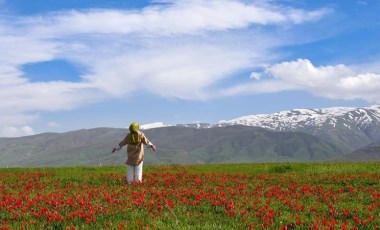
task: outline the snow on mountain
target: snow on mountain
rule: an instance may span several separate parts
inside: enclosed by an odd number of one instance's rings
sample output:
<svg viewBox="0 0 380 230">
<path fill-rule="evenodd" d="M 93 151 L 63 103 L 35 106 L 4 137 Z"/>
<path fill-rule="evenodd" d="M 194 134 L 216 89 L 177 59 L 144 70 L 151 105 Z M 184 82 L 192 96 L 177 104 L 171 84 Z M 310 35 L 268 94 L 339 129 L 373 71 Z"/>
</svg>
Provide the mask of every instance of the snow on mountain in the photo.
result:
<svg viewBox="0 0 380 230">
<path fill-rule="evenodd" d="M 176 126 L 177 127 L 183 127 L 200 129 L 205 128 L 210 128 L 218 126 L 220 126 L 221 125 L 217 125 L 205 123 L 199 123 L 183 124 L 169 125 L 162 122 L 155 122 L 153 123 L 145 124 L 140 126 L 140 129 L 143 130 L 151 129 L 155 128 L 168 127 Z"/>
<path fill-rule="evenodd" d="M 259 114 L 239 117 L 231 120 L 223 120 L 215 124 L 200 123 L 188 124 L 166 125 L 161 122 L 143 125 L 141 129 L 146 129 L 171 126 L 178 127 L 188 127 L 200 129 L 207 128 L 222 127 L 236 125 L 252 126 L 259 127 L 274 131 L 290 131 L 303 132 L 314 136 L 322 140 L 335 145 L 339 149 L 349 152 L 362 148 L 374 143 L 380 143 L 380 104 L 366 107 L 337 107 L 314 109 L 295 109 L 269 114 Z"/>
<path fill-rule="evenodd" d="M 216 124 L 201 123 L 187 124 L 167 125 L 162 122 L 158 122 L 142 125 L 140 129 L 148 129 L 173 126 L 197 128 L 205 128 L 220 127 L 232 125 L 236 125 L 255 126 L 264 128 L 275 131 L 279 131 L 300 130 L 305 131 L 305 129 L 311 130 L 315 130 L 319 128 L 337 128 L 337 126 L 345 128 L 349 130 L 356 128 L 363 130 L 370 129 L 380 129 L 380 105 L 374 105 L 367 107 L 338 107 L 314 109 L 295 109 L 269 114 L 261 114 L 244 116 L 229 120 L 224 120 L 220 121 Z"/>
<path fill-rule="evenodd" d="M 155 122 L 153 123 L 145 124 L 140 126 L 140 129 L 143 130 L 151 129 L 155 128 L 166 127 L 171 125 L 167 125 L 162 122 Z"/>
<path fill-rule="evenodd" d="M 365 128 L 372 125 L 376 125 L 380 126 L 380 105 L 375 105 L 367 107 L 337 107 L 317 109 L 292 109 L 292 110 L 269 114 L 262 114 L 245 116 L 225 121 L 227 120 L 220 121 L 219 124 L 223 126 L 228 125 L 235 125 L 237 124 L 249 126 L 256 126 L 276 131 L 294 130 L 311 127 L 316 128 L 326 126 L 335 127 L 338 123 L 350 129 L 353 125 L 360 128 Z"/>
<path fill-rule="evenodd" d="M 175 126 L 179 127 L 183 127 L 194 128 L 198 129 L 207 128 L 211 128 L 216 127 L 216 125 L 207 123 L 195 123 L 191 124 L 178 124 Z"/>
</svg>

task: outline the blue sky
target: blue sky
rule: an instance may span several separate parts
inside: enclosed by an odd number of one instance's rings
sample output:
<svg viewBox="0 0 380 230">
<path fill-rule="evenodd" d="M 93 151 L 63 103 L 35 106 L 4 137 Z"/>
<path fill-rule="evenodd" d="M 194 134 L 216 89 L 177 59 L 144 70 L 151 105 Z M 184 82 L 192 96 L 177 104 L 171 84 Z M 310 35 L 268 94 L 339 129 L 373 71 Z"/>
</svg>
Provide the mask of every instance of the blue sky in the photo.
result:
<svg viewBox="0 0 380 230">
<path fill-rule="evenodd" d="M 380 15 L 380 1 L 348 1 L 257 0 L 177 0 L 116 0 L 108 1 L 80 0 L 51 1 L 41 0 L 0 0 L 0 137 L 22 136 L 46 132 L 59 132 L 98 127 L 126 127 L 135 120 L 143 124 L 158 122 L 169 124 L 202 122 L 211 123 L 247 115 L 277 112 L 295 108 L 318 108 L 338 106 L 364 106 L 380 103 Z"/>
</svg>

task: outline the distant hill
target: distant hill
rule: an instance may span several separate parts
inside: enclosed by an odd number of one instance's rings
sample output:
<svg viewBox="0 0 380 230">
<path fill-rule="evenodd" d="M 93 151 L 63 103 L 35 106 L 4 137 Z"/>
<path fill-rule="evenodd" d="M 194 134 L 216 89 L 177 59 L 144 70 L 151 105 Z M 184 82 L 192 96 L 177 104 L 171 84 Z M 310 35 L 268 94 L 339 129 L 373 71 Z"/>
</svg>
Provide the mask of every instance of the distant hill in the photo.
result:
<svg viewBox="0 0 380 230">
<path fill-rule="evenodd" d="M 351 153 L 345 154 L 335 159 L 335 161 L 380 161 L 380 146 L 367 146 L 369 147 L 362 148 Z"/>
<path fill-rule="evenodd" d="M 342 149 L 335 145 L 308 134 L 297 132 L 275 132 L 256 127 L 240 126 L 229 126 L 204 129 L 181 127 L 167 127 L 144 130 L 144 132 L 158 148 L 158 152 L 154 153 L 150 150 L 146 151 L 145 164 L 186 164 L 209 163 L 254 162 L 306 161 L 324 161 L 338 157 L 344 153 Z M 25 137 L 0 139 L 0 167 L 27 167 L 83 165 L 107 165 L 124 164 L 126 155 L 122 150 L 111 155 L 111 148 L 117 145 L 127 133 L 127 129 L 97 128 L 95 129 L 81 130 L 64 133 L 47 133 Z"/>
<path fill-rule="evenodd" d="M 179 163 L 210 163 L 245 162 L 266 162 L 289 161 L 323 161 L 344 153 L 336 146 L 313 136 L 307 134 L 296 132 L 273 132 L 262 128 L 242 126 L 228 126 L 205 129 L 201 129 L 178 127 L 171 127 L 146 130 L 147 135 L 152 136 L 152 141 L 159 143 L 164 155 L 157 154 L 157 159 L 162 162 Z"/>
<path fill-rule="evenodd" d="M 65 133 L 46 133 L 30 136 L 15 138 L 5 138 L 0 141 L 0 167 L 12 166 L 13 167 L 61 166 L 68 165 L 98 165 L 104 162 L 107 164 L 117 164 L 121 159 L 121 155 L 110 155 L 110 148 L 115 145 L 117 141 L 123 137 L 126 131 L 122 129 L 101 128 L 73 131 Z"/>
<path fill-rule="evenodd" d="M 338 157 L 335 161 L 380 161 L 380 139 L 379 139 L 362 148 L 356 150 L 350 153 L 344 154 Z"/>
</svg>

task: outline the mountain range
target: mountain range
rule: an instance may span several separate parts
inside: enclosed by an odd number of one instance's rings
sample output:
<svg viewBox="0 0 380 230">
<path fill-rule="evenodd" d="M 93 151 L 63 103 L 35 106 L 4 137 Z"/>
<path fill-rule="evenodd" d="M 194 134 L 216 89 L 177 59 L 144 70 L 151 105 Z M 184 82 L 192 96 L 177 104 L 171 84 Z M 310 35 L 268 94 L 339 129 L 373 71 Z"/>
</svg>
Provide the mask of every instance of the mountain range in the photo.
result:
<svg viewBox="0 0 380 230">
<path fill-rule="evenodd" d="M 186 124 L 174 125 L 182 127 L 205 128 L 224 127 L 234 125 L 240 125 L 265 128 L 272 131 L 294 131 L 306 133 L 312 135 L 339 146 L 347 152 L 353 151 L 364 147 L 380 140 L 380 106 L 375 105 L 368 107 L 359 107 L 355 108 L 349 107 L 338 107 L 318 109 L 296 109 L 269 114 L 250 115 L 237 118 L 230 120 L 223 120 L 216 124 L 208 124 L 204 123 L 192 124 Z M 147 129 L 161 127 L 167 127 L 172 125 L 165 125 L 162 121 L 142 126 L 143 129 Z"/>
<path fill-rule="evenodd" d="M 151 141 L 156 144 L 159 150 L 155 153 L 147 149 L 145 162 L 149 164 L 188 164 L 211 163 L 258 162 L 329 161 L 367 161 L 380 159 L 380 106 L 371 106 L 358 108 L 344 107 L 339 107 L 319 109 L 296 109 L 270 114 L 264 114 L 245 116 L 230 120 L 224 120 L 214 124 L 201 123 L 169 125 L 159 122 L 141 126 L 142 130 Z M 126 155 L 124 150 L 110 155 L 110 150 L 127 134 L 128 130 L 111 128 L 97 128 L 80 130 L 63 133 L 44 133 L 36 135 L 16 138 L 0 138 L 0 167 L 30 167 L 80 165 L 110 165 L 121 164 L 125 162 Z"/>
</svg>

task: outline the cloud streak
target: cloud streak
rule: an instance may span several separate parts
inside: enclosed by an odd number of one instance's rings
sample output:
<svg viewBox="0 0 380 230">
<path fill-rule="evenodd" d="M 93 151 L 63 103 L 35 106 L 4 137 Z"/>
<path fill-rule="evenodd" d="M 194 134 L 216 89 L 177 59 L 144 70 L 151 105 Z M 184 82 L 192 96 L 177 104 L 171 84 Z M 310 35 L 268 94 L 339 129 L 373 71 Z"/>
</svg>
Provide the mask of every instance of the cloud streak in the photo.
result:
<svg viewBox="0 0 380 230">
<path fill-rule="evenodd" d="M 199 34 L 203 32 L 208 33 L 214 31 L 221 31 L 246 28 L 254 24 L 258 25 L 295 24 L 318 20 L 331 11 L 328 9 L 320 9 L 313 11 L 306 11 L 297 9 L 276 7 L 269 5 L 247 4 L 239 1 L 221 0 L 220 1 L 212 0 L 207 1 L 201 0 L 179 0 L 168 4 L 149 6 L 141 10 L 109 10 L 95 9 L 84 11 L 57 12 L 46 16 L 26 18 L 21 22 L 36 25 L 27 30 L 31 33 L 37 33 L 46 36 L 81 34 L 101 33 L 106 34 L 140 34 L 148 36 L 161 36 L 165 35 L 174 36 L 184 34 Z"/>
</svg>

